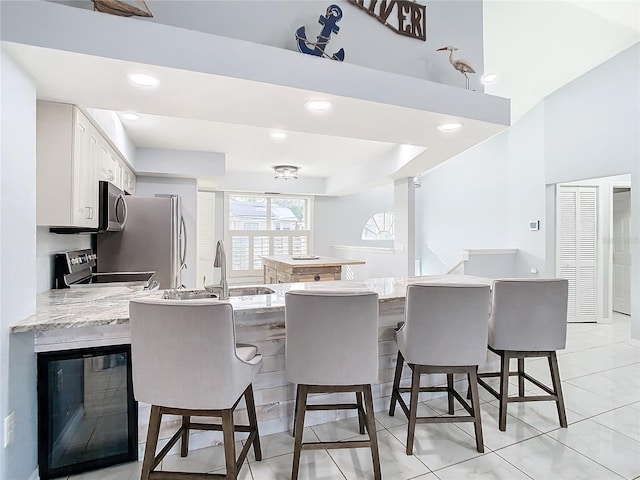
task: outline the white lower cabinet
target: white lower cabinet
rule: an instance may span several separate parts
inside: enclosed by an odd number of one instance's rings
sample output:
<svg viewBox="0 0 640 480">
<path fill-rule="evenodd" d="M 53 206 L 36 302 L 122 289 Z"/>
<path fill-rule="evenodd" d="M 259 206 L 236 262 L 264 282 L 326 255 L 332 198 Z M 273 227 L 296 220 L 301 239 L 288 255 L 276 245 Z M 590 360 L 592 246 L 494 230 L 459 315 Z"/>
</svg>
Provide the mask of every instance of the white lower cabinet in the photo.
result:
<svg viewBox="0 0 640 480">
<path fill-rule="evenodd" d="M 36 153 L 37 163 L 37 188 L 36 193 L 37 203 L 36 216 L 38 225 L 70 227 L 98 228 L 98 199 L 95 158 L 92 149 L 96 147 L 97 139 L 91 132 L 92 125 L 86 116 L 76 107 L 71 105 L 43 102 L 38 102 L 37 107 Z"/>
</svg>

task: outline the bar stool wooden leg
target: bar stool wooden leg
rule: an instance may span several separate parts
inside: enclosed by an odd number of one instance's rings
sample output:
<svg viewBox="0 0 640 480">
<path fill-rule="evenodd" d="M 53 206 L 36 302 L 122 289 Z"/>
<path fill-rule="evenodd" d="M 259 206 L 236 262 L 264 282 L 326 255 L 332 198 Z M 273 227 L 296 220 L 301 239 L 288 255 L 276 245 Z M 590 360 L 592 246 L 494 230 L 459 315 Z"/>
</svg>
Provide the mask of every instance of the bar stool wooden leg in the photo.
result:
<svg viewBox="0 0 640 480">
<path fill-rule="evenodd" d="M 454 406 L 453 383 L 453 374 L 447 374 L 447 380 L 448 402 L 448 414 L 453 416 L 454 412 Z"/>
<path fill-rule="evenodd" d="M 291 480 L 297 480 L 299 471 L 300 458 L 302 447 L 302 441 L 304 426 L 304 422 L 307 398 L 307 385 L 298 385 L 298 392 L 296 406 L 297 411 L 295 421 L 295 433 L 294 452 L 292 470 Z"/>
<path fill-rule="evenodd" d="M 394 381 L 392 389 L 392 393 L 391 397 L 389 413 L 390 416 L 394 416 L 397 398 L 399 397 L 399 387 L 403 368 L 404 360 L 402 355 L 399 350 L 397 356 L 396 368 L 394 377 Z"/>
<path fill-rule="evenodd" d="M 374 413 L 373 400 L 371 388 L 371 385 L 364 385 L 364 399 L 366 406 L 366 413 L 365 417 L 366 421 L 367 429 L 370 439 L 372 457 L 374 473 L 374 480 L 382 480 L 381 472 L 377 436 Z"/>
<path fill-rule="evenodd" d="M 363 405 L 362 392 L 356 392 L 356 400 L 358 407 L 359 432 L 362 436 L 365 432 L 365 417 Z"/>
<path fill-rule="evenodd" d="M 556 404 L 559 417 L 560 427 L 567 428 L 567 422 L 563 396 L 556 352 L 554 351 L 550 353 L 548 359 L 552 383 L 555 394 L 557 397 Z"/>
<path fill-rule="evenodd" d="M 477 366 L 471 368 L 468 375 L 474 421 L 474 426 L 477 450 L 480 454 L 484 452 L 483 435 L 482 430 L 480 406 L 477 379 Z"/>
<path fill-rule="evenodd" d="M 500 395 L 499 411 L 499 431 L 506 431 L 506 424 L 507 406 L 508 396 L 509 378 L 510 358 L 508 352 L 504 351 L 501 356 L 500 386 L 499 397 Z"/>
<path fill-rule="evenodd" d="M 524 382 L 525 380 L 524 376 L 525 370 L 525 359 L 523 358 L 518 358 L 518 394 L 521 398 L 525 396 Z"/>
<path fill-rule="evenodd" d="M 417 413 L 418 397 L 420 386 L 420 365 L 411 365 L 412 369 L 412 378 L 409 409 L 410 411 L 408 429 L 406 451 L 406 455 L 412 455 L 413 451 L 413 447 Z"/>
<path fill-rule="evenodd" d="M 298 408 L 298 400 L 300 393 L 300 385 L 296 385 L 296 391 L 294 407 L 293 426 L 292 431 L 292 435 L 295 439 L 296 427 L 296 423 Z"/>
<path fill-rule="evenodd" d="M 233 412 L 231 409 L 226 409 L 222 411 L 222 426 L 225 457 L 226 471 L 226 476 L 227 480 L 236 480 L 237 476 L 235 449 L 234 427 Z"/>
<path fill-rule="evenodd" d="M 250 427 L 255 433 L 255 437 L 253 443 L 254 454 L 257 461 L 261 461 L 262 457 L 257 418 L 256 414 L 254 397 L 251 383 L 245 391 L 245 399 Z"/>
<path fill-rule="evenodd" d="M 183 430 L 181 442 L 181 457 L 185 457 L 188 455 L 189 445 L 189 430 L 190 416 L 182 416 L 182 424 Z"/>
<path fill-rule="evenodd" d="M 157 447 L 160 425 L 162 415 L 161 415 L 159 406 L 152 405 L 151 410 L 144 456 L 141 475 L 141 480 L 148 480 L 150 473 L 153 468 L 153 464 L 155 459 L 155 452 Z"/>
</svg>

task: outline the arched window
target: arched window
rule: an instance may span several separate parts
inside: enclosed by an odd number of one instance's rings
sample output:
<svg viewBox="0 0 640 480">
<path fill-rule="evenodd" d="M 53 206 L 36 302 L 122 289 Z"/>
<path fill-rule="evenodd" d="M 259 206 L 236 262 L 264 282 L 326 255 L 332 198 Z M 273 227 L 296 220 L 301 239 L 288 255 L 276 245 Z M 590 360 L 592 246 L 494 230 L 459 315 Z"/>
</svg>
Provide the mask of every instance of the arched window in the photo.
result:
<svg viewBox="0 0 640 480">
<path fill-rule="evenodd" d="M 394 212 L 380 212 L 373 215 L 367 222 L 362 232 L 361 237 L 362 240 L 394 240 Z"/>
</svg>

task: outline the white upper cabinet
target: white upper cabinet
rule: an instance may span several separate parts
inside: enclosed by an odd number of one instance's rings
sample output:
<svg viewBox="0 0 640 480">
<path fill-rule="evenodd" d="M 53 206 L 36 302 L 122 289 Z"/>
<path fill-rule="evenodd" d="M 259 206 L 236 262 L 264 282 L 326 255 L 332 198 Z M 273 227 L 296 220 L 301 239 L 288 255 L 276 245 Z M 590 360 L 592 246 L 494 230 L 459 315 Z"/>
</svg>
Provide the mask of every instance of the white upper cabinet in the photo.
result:
<svg viewBox="0 0 640 480">
<path fill-rule="evenodd" d="M 116 162 L 115 157 L 112 153 L 112 150 L 110 146 L 102 136 L 98 134 L 99 136 L 99 159 L 98 163 L 99 171 L 99 180 L 107 181 L 113 183 L 115 179 L 115 166 Z"/>
<path fill-rule="evenodd" d="M 78 107 L 72 105 L 47 102 L 38 102 L 37 107 L 37 225 L 63 227 L 98 228 L 98 180 L 108 181 L 129 193 L 135 191 L 135 176 L 123 158 L 112 146 L 101 132 Z"/>
<path fill-rule="evenodd" d="M 68 227 L 98 228 L 98 198 L 95 163 L 92 150 L 96 143 L 96 138 L 91 135 L 91 124 L 85 115 L 75 106 L 64 104 L 37 102 L 37 141 L 36 146 L 37 168 L 37 188 L 36 192 L 37 204 L 37 225 Z"/>
<path fill-rule="evenodd" d="M 123 185 L 122 187 L 125 192 L 130 194 L 134 194 L 135 192 L 136 177 L 132 170 L 127 166 L 123 164 L 122 181 Z"/>
<path fill-rule="evenodd" d="M 122 157 L 105 139 L 101 137 L 99 161 L 98 159 L 99 180 L 107 181 L 113 184 L 119 188 L 133 194 L 131 187 L 126 186 L 135 184 L 135 176 Z"/>
</svg>

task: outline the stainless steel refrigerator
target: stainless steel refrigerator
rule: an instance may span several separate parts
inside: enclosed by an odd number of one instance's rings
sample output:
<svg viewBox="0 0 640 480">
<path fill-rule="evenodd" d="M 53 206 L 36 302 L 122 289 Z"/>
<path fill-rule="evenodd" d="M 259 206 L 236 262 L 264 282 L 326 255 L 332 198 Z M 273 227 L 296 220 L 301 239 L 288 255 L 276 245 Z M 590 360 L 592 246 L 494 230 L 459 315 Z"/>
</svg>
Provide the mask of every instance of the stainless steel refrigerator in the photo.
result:
<svg viewBox="0 0 640 480">
<path fill-rule="evenodd" d="M 155 278 L 162 288 L 173 288 L 181 285 L 181 270 L 186 267 L 185 263 L 187 242 L 185 224 L 181 212 L 180 197 L 176 195 L 158 195 L 154 197 L 134 196 L 126 196 L 127 216 L 123 230 L 119 232 L 105 232 L 97 235 L 97 272 L 149 271 L 156 271 Z"/>
</svg>

